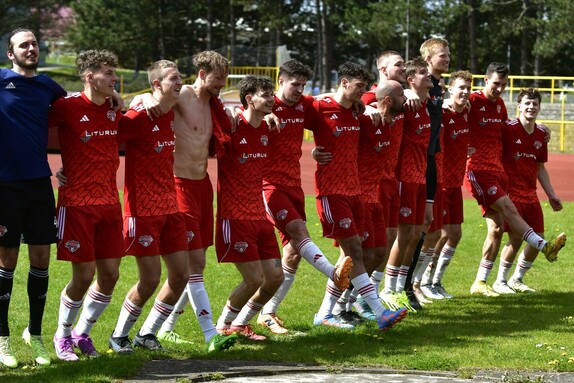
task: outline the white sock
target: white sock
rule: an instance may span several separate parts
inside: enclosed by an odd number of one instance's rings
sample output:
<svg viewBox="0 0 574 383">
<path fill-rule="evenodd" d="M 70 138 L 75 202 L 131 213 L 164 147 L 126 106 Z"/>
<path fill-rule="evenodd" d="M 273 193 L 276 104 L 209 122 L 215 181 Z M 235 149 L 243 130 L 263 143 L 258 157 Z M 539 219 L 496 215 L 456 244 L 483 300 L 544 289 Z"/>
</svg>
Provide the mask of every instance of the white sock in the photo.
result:
<svg viewBox="0 0 574 383">
<path fill-rule="evenodd" d="M 512 277 L 513 278 L 520 281 L 524 278 L 525 274 L 529 271 L 533 264 L 533 262 L 526 261 L 524 258 L 524 251 L 522 251 L 519 257 L 519 259 L 516 268 Z"/>
<path fill-rule="evenodd" d="M 341 296 L 337 301 L 337 302 L 332 311 L 333 315 L 338 315 L 345 311 L 347 311 L 347 304 L 349 301 L 350 296 L 352 291 L 350 289 L 346 289 L 341 295 Z"/>
<path fill-rule="evenodd" d="M 421 251 L 419 254 L 418 260 L 413 275 L 413 281 L 416 283 L 420 283 L 421 279 L 422 279 L 422 275 L 426 269 L 432 258 L 432 254 L 431 256 L 427 256 L 427 252 Z"/>
<path fill-rule="evenodd" d="M 186 287 L 187 294 L 197 319 L 204 335 L 204 339 L 208 342 L 211 338 L 217 334 L 217 332 L 213 324 L 213 316 L 208 295 L 204 285 L 203 274 L 193 274 L 189 276 L 188 283 Z"/>
<path fill-rule="evenodd" d="M 456 250 L 456 247 L 452 247 L 445 244 L 442 249 L 440 255 L 436 264 L 435 272 L 432 280 L 433 284 L 441 283 L 442 278 Z"/>
<path fill-rule="evenodd" d="M 60 299 L 60 303 L 58 323 L 58 327 L 56 333 L 56 337 L 61 338 L 70 336 L 73 323 L 74 323 L 79 311 L 82 304 L 82 300 L 78 301 L 73 301 L 65 293 L 66 289 L 65 287 L 61 294 Z"/>
<path fill-rule="evenodd" d="M 155 335 L 163 323 L 169 316 L 175 307 L 164 302 L 163 302 L 156 298 L 153 306 L 139 332 L 140 335 L 144 335 L 151 334 Z"/>
<path fill-rule="evenodd" d="M 300 255 L 315 268 L 327 276 L 328 278 L 333 279 L 334 275 L 335 268 L 324 255 L 317 245 L 309 238 L 305 238 L 297 247 L 297 249 Z"/>
<path fill-rule="evenodd" d="M 384 288 L 383 292 L 385 293 L 396 292 L 397 286 L 397 280 L 399 276 L 400 268 L 400 266 L 387 265 L 386 268 L 385 275 Z"/>
<path fill-rule="evenodd" d="M 217 329 L 225 329 L 229 328 L 234 319 L 236 318 L 241 310 L 238 308 L 232 306 L 228 300 L 217 322 Z"/>
<path fill-rule="evenodd" d="M 261 312 L 263 314 L 276 314 L 279 306 L 284 299 L 291 288 L 294 282 L 295 277 L 297 269 L 290 268 L 283 264 L 284 279 L 283 283 L 276 292 L 274 296 L 266 303 Z"/>
<path fill-rule="evenodd" d="M 492 270 L 494 263 L 494 262 L 483 258 L 480 263 L 476 278 L 477 281 L 482 281 L 486 282 Z"/>
<path fill-rule="evenodd" d="M 377 291 L 377 293 L 380 289 L 380 285 L 385 274 L 384 272 L 379 271 L 375 270 L 371 275 L 371 281 L 372 283 L 375 287 L 375 291 Z"/>
<path fill-rule="evenodd" d="M 371 283 L 367 273 L 363 273 L 353 278 L 351 282 L 356 289 L 357 289 L 359 293 L 367 303 L 377 317 L 380 317 L 386 309 L 382 305 L 375 290 L 373 285 Z"/>
<path fill-rule="evenodd" d="M 184 312 L 187 305 L 189 303 L 188 292 L 184 291 L 181 295 L 179 299 L 174 307 L 174 309 L 170 315 L 162 325 L 159 332 L 161 333 L 166 332 L 174 331 L 177 322 L 179 318 Z"/>
<path fill-rule="evenodd" d="M 123 303 L 115 329 L 113 333 L 113 337 L 124 337 L 128 336 L 131 329 L 141 314 L 142 308 L 136 305 L 132 302 L 126 297 Z"/>
<path fill-rule="evenodd" d="M 238 315 L 232 323 L 232 326 L 243 326 L 248 324 L 251 319 L 261 311 L 263 305 L 254 301 L 250 299 L 242 309 Z"/>
<path fill-rule="evenodd" d="M 530 244 L 533 247 L 541 251 L 543 250 L 545 245 L 547 241 L 545 240 L 541 237 L 531 228 L 529 228 L 523 235 L 523 240 Z"/>
<path fill-rule="evenodd" d="M 508 279 L 508 275 L 513 265 L 513 263 L 511 262 L 507 262 L 501 259 L 499 265 L 498 273 L 496 281 L 499 282 L 507 282 Z"/>
<path fill-rule="evenodd" d="M 75 329 L 76 334 L 84 334 L 89 335 L 93 326 L 107 307 L 108 307 L 112 296 L 104 294 L 95 290 L 93 284 L 89 289 L 83 305 L 83 309 Z"/>
<path fill-rule="evenodd" d="M 342 293 L 335 285 L 333 281 L 330 278 L 327 282 L 325 294 L 320 308 L 317 314 L 317 318 L 324 318 L 332 314 L 333 309 L 337 301 L 341 297 Z"/>
<path fill-rule="evenodd" d="M 399 274 L 396 285 L 396 292 L 400 293 L 404 290 L 407 277 L 410 266 L 406 265 L 402 265 L 399 270 Z"/>
</svg>

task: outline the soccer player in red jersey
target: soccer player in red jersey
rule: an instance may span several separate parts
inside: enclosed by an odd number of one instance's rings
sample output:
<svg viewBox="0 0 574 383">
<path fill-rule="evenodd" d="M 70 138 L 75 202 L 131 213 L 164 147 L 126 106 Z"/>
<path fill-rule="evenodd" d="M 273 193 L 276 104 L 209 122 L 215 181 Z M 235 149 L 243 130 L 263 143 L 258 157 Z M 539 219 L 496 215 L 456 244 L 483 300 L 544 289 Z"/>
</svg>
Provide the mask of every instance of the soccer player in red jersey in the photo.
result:
<svg viewBox="0 0 574 383">
<path fill-rule="evenodd" d="M 305 198 L 301 185 L 300 159 L 302 154 L 301 148 L 306 120 L 305 116 L 316 111 L 312 106 L 313 98 L 302 94 L 307 80 L 312 74 L 312 69 L 296 60 L 289 60 L 280 67 L 278 79 L 279 87 L 275 95 L 273 112 L 280 120 L 280 131 L 269 135 L 269 152 L 263 180 L 263 190 L 268 218 L 279 231 L 283 247 L 282 266 L 285 280 L 273 297 L 263 308 L 257 322 L 275 333 L 284 334 L 289 331 L 283 326 L 283 320 L 277 316 L 277 310 L 293 284 L 299 263 L 302 258 L 335 282 L 339 289 L 346 290 L 349 284 L 348 276 L 352 266 L 351 257 L 346 257 L 337 266 L 333 266 L 312 240 L 306 227 Z"/>
<path fill-rule="evenodd" d="M 503 163 L 505 171 L 509 178 L 509 186 L 508 193 L 519 213 L 538 235 L 544 238 L 544 217 L 536 191 L 536 180 L 539 181 L 547 196 L 553 211 L 560 211 L 563 207 L 560 199 L 556 194 L 552 186 L 548 172 L 545 167 L 548 157 L 545 139 L 546 131 L 536 124 L 536 119 L 539 113 L 542 99 L 538 89 L 529 88 L 521 90 L 517 98 L 518 102 L 519 117 L 507 122 L 502 131 L 503 149 Z M 509 280 L 508 275 L 518 252 L 522 244 L 522 237 L 510 231 L 508 243 L 503 247 L 497 279 L 493 285 L 494 291 L 503 294 L 518 292 L 534 292 L 535 290 L 524 284 L 523 278 L 531 267 L 540 251 L 528 244 L 520 254 L 518 264 L 512 276 Z"/>
<path fill-rule="evenodd" d="M 148 317 L 133 339 L 133 345 L 150 350 L 163 350 L 155 334 L 173 309 L 185 286 L 188 275 L 186 251 L 187 241 L 183 216 L 178 211 L 173 175 L 174 115 L 172 111 L 150 120 L 141 104 L 129 109 L 120 123 L 118 141 L 126 143 L 126 165 L 123 224 L 126 253 L 135 256 L 140 280 L 129 290 L 123 303 L 116 326 L 108 342 L 111 349 L 119 353 L 132 353 L 133 348 L 129 338 L 129 332 L 139 317 L 145 304 L 155 291 L 161 279 L 161 256 L 167 267 L 167 279 L 157 296 Z M 165 60 L 160 60 L 151 65 L 148 71 L 148 78 L 154 95 L 164 110 L 170 110 L 177 102 L 182 85 L 181 77 L 175 63 Z"/>
<path fill-rule="evenodd" d="M 406 98 L 401 84 L 392 80 L 386 80 L 378 85 L 376 93 L 377 105 L 377 110 L 381 118 L 374 120 L 366 116 L 361 116 L 361 128 L 359 142 L 358 166 L 361 188 L 361 198 L 364 204 L 365 214 L 365 221 L 362 239 L 363 260 L 367 273 L 372 273 L 377 266 L 382 263 L 385 256 L 385 248 L 387 244 L 384 208 L 379 200 L 378 188 L 383 177 L 394 178 L 395 167 L 400 147 L 401 127 L 397 129 L 396 124 L 398 115 L 405 111 Z M 341 321 L 355 324 L 361 323 L 361 317 L 372 320 L 377 319 L 365 300 L 361 297 L 357 297 L 358 293 L 357 289 L 344 291 L 333 311 L 334 315 Z M 360 316 L 351 310 L 354 305 Z"/>
<path fill-rule="evenodd" d="M 369 305 L 378 319 L 379 329 L 384 330 L 388 329 L 407 315 L 405 310 L 394 312 L 385 309 L 381 304 L 367 274 L 363 261 L 361 242 L 364 220 L 364 207 L 360 197 L 360 184 L 358 170 L 358 148 L 360 129 L 359 117 L 352 106 L 359 101 L 370 78 L 370 73 L 358 63 L 346 62 L 339 67 L 339 86 L 334 97 L 328 97 L 314 102 L 314 107 L 319 113 L 321 118 L 313 127 L 315 143 L 317 147 L 321 147 L 332 155 L 332 160 L 325 164 L 319 162 L 315 174 L 315 185 L 317 208 L 325 237 L 336 239 L 344 253 L 353 259 L 353 269 L 350 276 L 351 282 Z M 342 293 L 332 281 L 328 281 L 325 296 L 319 312 L 315 315 L 314 324 L 338 327 L 353 328 L 353 325 L 339 321 L 331 312 Z"/>
<path fill-rule="evenodd" d="M 119 165 L 118 148 L 116 138 L 120 113 L 111 109 L 108 99 L 112 97 L 117 78 L 115 70 L 118 64 L 116 55 L 107 51 L 88 50 L 77 57 L 77 65 L 84 87 L 83 91 L 58 100 L 53 104 L 50 114 L 50 125 L 59 127 L 62 162 L 68 182 L 58 190 L 58 259 L 70 261 L 72 265 L 72 278 L 61 293 L 58 326 L 53 341 L 58 358 L 67 361 L 77 361 L 78 357 L 73 348 L 79 348 L 83 355 L 94 357 L 99 355 L 89 335 L 93 325 L 108 306 L 119 275 L 119 265 L 125 250 L 122 235 L 121 209 L 116 183 L 116 172 Z M 77 324 L 72 327 L 83 303 L 83 309 Z M 92 283 L 97 270 L 96 282 Z"/>
<path fill-rule="evenodd" d="M 543 252 L 550 261 L 555 260 L 560 249 L 564 246 L 567 237 L 563 232 L 553 240 L 548 242 L 538 235 L 520 216 L 515 206 L 507 195 L 508 185 L 508 179 L 502 164 L 502 130 L 508 117 L 504 102 L 500 97 L 508 82 L 508 67 L 501 63 L 492 62 L 487 68 L 485 78 L 485 89 L 473 92 L 470 97 L 471 108 L 469 117 L 471 146 L 469 150 L 470 155 L 467 161 L 466 176 L 464 182 L 465 186 L 477 201 L 487 222 L 488 233 L 483 248 L 483 254 L 475 281 L 470 290 L 471 294 L 482 294 L 488 296 L 498 296 L 486 282 L 491 272 L 499 250 L 506 220 L 511 231 L 537 249 Z"/>
<path fill-rule="evenodd" d="M 236 128 L 231 134 L 231 141 L 228 149 L 218 160 L 218 181 L 216 237 L 216 251 L 219 262 L 232 262 L 242 276 L 242 281 L 231 293 L 217 322 L 218 331 L 225 334 L 237 333 L 251 340 L 263 341 L 267 338 L 253 332 L 249 322 L 273 296 L 284 280 L 281 264 L 281 258 L 272 223 L 267 218 L 262 193 L 263 177 L 268 161 L 270 129 L 263 118 L 272 111 L 274 100 L 274 83 L 268 78 L 249 75 L 241 80 L 239 88 L 241 102 L 244 108 Z"/>
<path fill-rule="evenodd" d="M 371 280 L 375 287 L 375 291 L 379 291 L 379 287 L 383 277 L 391 246 L 394 242 L 396 238 L 398 222 L 398 214 L 400 198 L 398 192 L 398 183 L 395 172 L 398 161 L 398 154 L 402 137 L 404 114 L 400 113 L 395 117 L 391 128 L 394 132 L 391 136 L 392 140 L 389 145 L 388 149 L 394 151 L 394 156 L 390 156 L 389 161 L 385 167 L 379 187 L 379 201 L 383 209 L 383 214 L 386 227 L 386 238 L 385 255 L 382 261 L 371 275 Z M 387 80 L 393 80 L 406 85 L 406 69 L 404 60 L 398 52 L 390 50 L 381 53 L 377 59 L 377 65 L 379 76 L 379 84 Z M 371 105 L 376 107 L 376 96 L 375 91 L 378 85 L 374 84 L 372 88 L 362 96 L 362 100 L 365 105 Z M 415 109 L 420 108 L 420 99 L 416 95 L 416 99 L 407 100 L 407 105 Z M 368 310 L 366 305 L 363 304 L 361 308 L 355 307 L 359 309 Z M 418 107 L 413 104 L 414 101 L 419 101 Z"/>
<path fill-rule="evenodd" d="M 161 327 L 157 336 L 160 340 L 176 343 L 190 343 L 180 337 L 175 328 L 177 321 L 190 301 L 210 352 L 220 351 L 231 347 L 237 339 L 236 335 L 227 336 L 218 334 L 213 323 L 212 309 L 204 283 L 203 274 L 206 262 L 206 251 L 213 243 L 214 228 L 213 205 L 213 191 L 207 168 L 214 127 L 220 127 L 219 131 L 230 130 L 231 123 L 218 97 L 221 89 L 225 87 L 229 66 L 227 59 L 215 51 L 205 51 L 194 55 L 193 62 L 197 70 L 196 81 L 191 85 L 183 85 L 174 110 L 175 116 L 174 125 L 175 141 L 174 164 L 173 172 L 174 176 L 179 210 L 184 214 L 188 244 L 189 277 L 185 293 L 180 298 L 171 314 Z M 143 97 L 144 104 L 155 104 L 153 97 Z M 159 104 L 153 109 L 158 115 L 163 112 Z"/>
<path fill-rule="evenodd" d="M 463 209 L 462 188 L 468 150 L 469 134 L 467 101 L 471 91 L 472 75 L 469 71 L 456 71 L 451 74 L 449 88 L 453 110 L 443 110 L 442 124 L 444 133 L 442 146 L 444 155 L 442 168 L 443 174 L 442 190 L 444 215 L 442 216 L 443 224 L 440 238 L 434 247 L 435 258 L 428 273 L 421 278 L 420 274 L 415 280 L 414 288 L 415 292 L 420 288 L 427 298 L 452 297 L 442 286 L 442 277 L 455 252 L 462 235 L 461 226 L 463 219 Z M 433 255 L 427 252 L 421 271 L 425 271 Z M 416 280 L 421 281 L 420 287 Z"/>
<path fill-rule="evenodd" d="M 426 199 L 426 156 L 430 133 L 430 119 L 426 104 L 429 90 L 433 87 L 426 61 L 421 56 L 407 62 L 407 80 L 411 89 L 423 100 L 423 106 L 418 110 L 405 112 L 403 127 L 403 134 L 397 171 L 399 182 L 400 198 L 399 223 L 397 237 L 392 247 L 386 270 L 385 285 L 380 294 L 381 299 L 391 308 L 406 307 L 412 310 L 404 289 L 404 285 L 413 253 L 420 237 L 424 222 Z"/>
</svg>

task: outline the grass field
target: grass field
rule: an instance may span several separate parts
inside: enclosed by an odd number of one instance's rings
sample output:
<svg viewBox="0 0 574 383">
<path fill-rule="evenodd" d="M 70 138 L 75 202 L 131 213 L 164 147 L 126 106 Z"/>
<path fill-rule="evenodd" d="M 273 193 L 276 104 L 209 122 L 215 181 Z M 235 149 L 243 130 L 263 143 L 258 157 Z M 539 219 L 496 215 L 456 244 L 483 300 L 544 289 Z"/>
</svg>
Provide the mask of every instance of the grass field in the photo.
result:
<svg viewBox="0 0 574 383">
<path fill-rule="evenodd" d="M 548 263 L 543 257 L 538 260 L 524 281 L 537 290 L 536 294 L 487 298 L 468 294 L 477 269 L 486 228 L 474 201 L 465 201 L 466 221 L 463 228 L 463 239 L 443 281 L 455 299 L 436 302 L 422 312 L 412 314 L 394 329 L 385 333 L 378 331 L 375 323 L 368 323 L 350 331 L 314 327 L 311 320 L 322 299 L 326 280 L 308 264 L 302 263 L 293 288 L 280 309 L 280 314 L 295 335 L 270 337 L 269 341 L 258 343 L 244 342 L 227 351 L 214 356 L 206 353 L 203 338 L 191 309 L 187 310 L 178 323 L 177 331 L 184 337 L 193 341 L 194 345 L 178 346 L 163 344 L 171 351 L 164 354 L 141 352 L 128 356 L 106 354 L 108 337 L 113 329 L 125 294 L 137 278 L 134 257 L 126 257 L 122 264 L 121 275 L 112 303 L 95 326 L 92 335 L 96 346 L 104 356 L 93 360 L 83 360 L 78 363 L 66 363 L 55 360 L 51 367 L 33 368 L 31 352 L 23 343 L 20 335 L 28 320 L 26 287 L 27 257 L 22 253 L 16 275 L 10 314 L 13 347 L 22 366 L 15 370 L 0 370 L 0 379 L 15 382 L 33 381 L 38 382 L 58 381 L 97 382 L 120 381 L 132 375 L 148 360 L 155 358 L 196 358 L 262 360 L 313 363 L 335 366 L 380 366 L 401 369 L 440 370 L 457 372 L 461 377 L 470 377 L 478 369 L 496 369 L 512 371 L 574 371 L 574 290 L 572 283 L 574 260 L 572 244 L 568 244 L 555 264 Z M 211 298 L 214 320 L 218 317 L 228 294 L 238 281 L 238 274 L 231 264 L 217 264 L 212 248 L 208 255 L 208 266 L 205 274 L 206 286 Z M 53 250 L 50 287 L 44 323 L 44 338 L 50 351 L 55 359 L 51 340 L 56 328 L 60 293 L 71 275 L 69 263 L 57 261 Z M 566 203 L 563 212 L 554 213 L 545 205 L 547 235 L 555 235 L 560 231 L 574 234 L 574 203 Z M 310 234 L 334 262 L 337 253 L 329 240 L 322 239 L 312 197 L 307 200 Z M 142 325 L 150 305 L 149 301 L 135 329 Z M 269 335 L 264 329 L 255 326 L 256 330 Z M 489 280 L 494 281 L 495 269 Z"/>
</svg>

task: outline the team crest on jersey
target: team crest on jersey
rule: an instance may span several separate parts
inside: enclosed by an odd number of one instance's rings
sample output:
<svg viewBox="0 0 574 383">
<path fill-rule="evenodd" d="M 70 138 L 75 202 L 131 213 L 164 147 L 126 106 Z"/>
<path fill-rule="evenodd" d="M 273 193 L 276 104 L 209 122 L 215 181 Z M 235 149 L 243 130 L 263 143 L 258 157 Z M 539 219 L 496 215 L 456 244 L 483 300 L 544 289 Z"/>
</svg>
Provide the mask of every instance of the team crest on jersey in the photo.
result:
<svg viewBox="0 0 574 383">
<path fill-rule="evenodd" d="M 341 228 L 348 229 L 350 228 L 352 221 L 350 218 L 344 218 L 339 221 L 339 225 Z"/>
<path fill-rule="evenodd" d="M 304 112 L 304 108 L 302 104 L 298 104 L 295 108 L 295 110 L 302 112 Z"/>
<path fill-rule="evenodd" d="M 542 143 L 539 141 L 535 141 L 534 143 L 534 147 L 538 150 L 542 147 Z"/>
<path fill-rule="evenodd" d="M 195 235 L 193 231 L 186 231 L 187 242 L 190 243 L 193 239 Z"/>
<path fill-rule="evenodd" d="M 481 126 L 485 126 L 487 123 L 486 119 L 483 118 L 483 119 L 479 121 L 479 125 Z"/>
<path fill-rule="evenodd" d="M 269 140 L 267 135 L 262 135 L 261 138 L 261 143 L 265 146 L 267 146 Z"/>
<path fill-rule="evenodd" d="M 501 106 L 499 105 L 497 105 L 497 112 L 500 113 L 501 113 Z"/>
<path fill-rule="evenodd" d="M 402 207 L 400 210 L 400 214 L 404 217 L 408 217 L 409 216 L 412 214 L 412 210 L 410 208 L 406 207 Z"/>
<path fill-rule="evenodd" d="M 153 240 L 152 236 L 148 235 L 142 235 L 141 237 L 140 235 L 138 242 L 144 247 L 149 247 L 153 241 Z"/>
<path fill-rule="evenodd" d="M 287 215 L 288 215 L 288 211 L 286 209 L 282 209 L 276 214 L 276 218 L 281 221 L 286 219 Z"/>
<path fill-rule="evenodd" d="M 80 139 L 85 143 L 86 143 L 92 138 L 92 134 L 90 132 L 86 131 L 85 131 L 81 134 Z"/>
<path fill-rule="evenodd" d="M 8 231 L 6 227 L 5 226 L 1 226 L 0 224 L 0 237 L 4 236 Z"/>
<path fill-rule="evenodd" d="M 248 247 L 248 244 L 245 242 L 236 242 L 234 245 L 234 249 L 239 252 L 242 253 L 244 253 Z"/>
<path fill-rule="evenodd" d="M 65 246 L 69 251 L 73 253 L 77 251 L 81 246 L 79 242 L 74 240 L 70 240 L 66 242 Z"/>
<path fill-rule="evenodd" d="M 488 195 L 494 195 L 496 194 L 498 189 L 497 188 L 496 186 L 491 186 L 487 191 Z"/>
<path fill-rule="evenodd" d="M 109 109 L 107 113 L 107 118 L 113 122 L 115 121 L 116 117 L 116 113 L 113 109 Z"/>
</svg>

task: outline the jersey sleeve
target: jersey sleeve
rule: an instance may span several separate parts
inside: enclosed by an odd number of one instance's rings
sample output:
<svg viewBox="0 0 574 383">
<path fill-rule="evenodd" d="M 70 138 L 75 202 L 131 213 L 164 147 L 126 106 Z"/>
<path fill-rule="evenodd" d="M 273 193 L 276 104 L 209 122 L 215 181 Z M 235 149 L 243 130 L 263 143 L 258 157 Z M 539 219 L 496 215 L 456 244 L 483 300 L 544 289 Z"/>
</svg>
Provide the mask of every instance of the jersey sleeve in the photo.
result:
<svg viewBox="0 0 574 383">
<path fill-rule="evenodd" d="M 66 103 L 64 98 L 59 98 L 55 100 L 50 109 L 48 123 L 48 127 L 51 129 L 62 125 L 65 120 L 65 116 L 67 115 L 66 110 Z"/>
<path fill-rule="evenodd" d="M 145 121 L 141 121 L 143 115 L 137 111 L 133 109 L 129 109 L 126 113 L 120 120 L 118 130 L 117 139 L 118 143 L 123 143 L 134 140 L 138 135 L 138 131 L 142 126 Z M 145 117 L 147 118 L 147 114 Z"/>
</svg>

